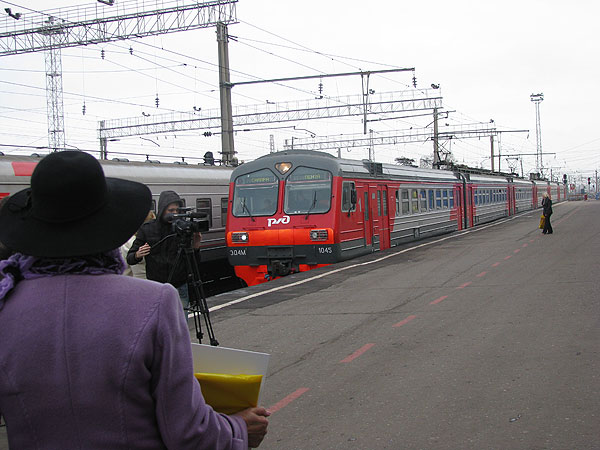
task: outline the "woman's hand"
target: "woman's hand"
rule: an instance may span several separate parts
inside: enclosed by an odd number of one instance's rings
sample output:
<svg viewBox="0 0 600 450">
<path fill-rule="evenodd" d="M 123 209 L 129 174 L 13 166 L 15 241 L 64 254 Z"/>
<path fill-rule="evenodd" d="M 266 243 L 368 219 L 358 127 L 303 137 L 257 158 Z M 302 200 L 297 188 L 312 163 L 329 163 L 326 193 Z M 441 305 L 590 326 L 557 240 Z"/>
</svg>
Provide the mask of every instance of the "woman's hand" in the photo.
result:
<svg viewBox="0 0 600 450">
<path fill-rule="evenodd" d="M 267 432 L 268 422 L 267 418 L 271 413 L 262 407 L 255 407 L 253 408 L 249 408 L 235 414 L 235 415 L 243 418 L 246 423 L 248 432 L 248 445 L 252 448 L 258 447 L 264 438 Z"/>
</svg>

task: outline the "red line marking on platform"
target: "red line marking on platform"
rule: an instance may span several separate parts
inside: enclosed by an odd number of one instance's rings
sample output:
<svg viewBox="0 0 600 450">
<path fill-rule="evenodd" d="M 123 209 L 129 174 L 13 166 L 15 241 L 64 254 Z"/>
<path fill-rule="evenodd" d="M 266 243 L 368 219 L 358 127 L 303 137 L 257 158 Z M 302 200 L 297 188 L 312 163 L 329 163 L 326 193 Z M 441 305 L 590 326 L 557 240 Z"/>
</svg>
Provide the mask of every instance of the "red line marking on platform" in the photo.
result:
<svg viewBox="0 0 600 450">
<path fill-rule="evenodd" d="M 371 348 L 375 345 L 374 343 L 370 343 L 365 345 L 356 351 L 352 354 L 340 361 L 340 363 L 348 363 L 360 356 Z"/>
<path fill-rule="evenodd" d="M 479 274 L 475 276 L 477 277 L 482 277 L 488 272 L 484 271 Z"/>
<path fill-rule="evenodd" d="M 525 243 L 521 246 L 524 248 L 528 246 L 528 245 L 529 244 Z"/>
<path fill-rule="evenodd" d="M 515 249 L 514 252 L 515 254 L 520 252 L 520 249 Z"/>
<path fill-rule="evenodd" d="M 455 289 L 462 289 L 470 285 L 471 284 L 473 283 L 471 282 L 468 282 L 464 283 Z"/>
<path fill-rule="evenodd" d="M 416 315 L 410 315 L 405 319 L 392 326 L 395 327 L 399 327 L 411 321 L 417 317 Z"/>
<path fill-rule="evenodd" d="M 502 263 L 498 262 L 495 262 L 497 263 L 492 264 L 492 267 L 496 267 L 500 265 Z"/>
<path fill-rule="evenodd" d="M 446 295 L 444 296 L 443 296 L 431 302 L 430 301 L 430 305 L 438 304 L 439 303 L 445 299 L 449 297 Z"/>
<path fill-rule="evenodd" d="M 507 260 L 511 258 L 513 256 L 511 255 L 507 256 L 503 259 L 506 260 Z"/>
<path fill-rule="evenodd" d="M 269 412 L 273 413 L 283 408 L 309 390 L 309 388 L 299 388 L 294 392 L 267 409 Z"/>
</svg>

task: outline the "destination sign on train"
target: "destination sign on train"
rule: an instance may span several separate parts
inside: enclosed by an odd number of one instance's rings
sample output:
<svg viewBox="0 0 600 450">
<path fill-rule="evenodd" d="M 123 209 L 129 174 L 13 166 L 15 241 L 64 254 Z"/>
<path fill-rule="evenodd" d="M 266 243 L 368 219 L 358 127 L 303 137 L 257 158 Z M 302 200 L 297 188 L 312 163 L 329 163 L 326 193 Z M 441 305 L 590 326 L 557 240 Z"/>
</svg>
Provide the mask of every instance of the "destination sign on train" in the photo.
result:
<svg viewBox="0 0 600 450">
<path fill-rule="evenodd" d="M 261 173 L 259 174 L 251 174 L 241 177 L 237 180 L 237 184 L 267 184 L 276 182 L 276 177 L 272 174 Z"/>
<path fill-rule="evenodd" d="M 306 173 L 302 173 L 296 174 L 295 172 L 290 175 L 289 180 L 294 182 L 299 181 L 330 181 L 330 172 L 320 171 L 318 172 Z"/>
</svg>

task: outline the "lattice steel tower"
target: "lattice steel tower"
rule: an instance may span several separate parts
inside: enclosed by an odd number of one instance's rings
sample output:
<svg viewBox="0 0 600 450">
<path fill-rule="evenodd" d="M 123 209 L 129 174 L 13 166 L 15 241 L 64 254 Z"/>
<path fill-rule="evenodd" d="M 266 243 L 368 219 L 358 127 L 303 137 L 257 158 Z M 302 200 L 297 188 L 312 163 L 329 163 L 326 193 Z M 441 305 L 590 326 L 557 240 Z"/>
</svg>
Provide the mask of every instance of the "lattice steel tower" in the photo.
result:
<svg viewBox="0 0 600 450">
<path fill-rule="evenodd" d="M 537 94 L 530 94 L 530 100 L 535 103 L 536 117 L 536 168 L 537 172 L 543 175 L 542 147 L 541 136 L 540 110 L 540 103 L 544 100 L 543 93 Z"/>
</svg>

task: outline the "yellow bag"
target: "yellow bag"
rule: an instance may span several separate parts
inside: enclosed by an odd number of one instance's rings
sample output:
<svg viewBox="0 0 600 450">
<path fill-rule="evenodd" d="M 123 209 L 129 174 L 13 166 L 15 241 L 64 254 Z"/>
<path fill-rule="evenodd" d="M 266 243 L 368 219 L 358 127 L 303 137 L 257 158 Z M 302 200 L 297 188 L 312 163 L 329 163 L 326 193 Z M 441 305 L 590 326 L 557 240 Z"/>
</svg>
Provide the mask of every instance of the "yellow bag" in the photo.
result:
<svg viewBox="0 0 600 450">
<path fill-rule="evenodd" d="M 203 396 L 207 404 L 213 407 L 215 411 L 226 414 L 233 414 L 250 407 L 257 407 L 259 394 L 262 379 L 262 375 L 238 375 L 206 373 L 194 373 L 200 383 Z"/>
<path fill-rule="evenodd" d="M 545 216 L 543 215 L 541 215 L 539 226 L 539 229 L 543 229 L 545 225 Z"/>
</svg>

